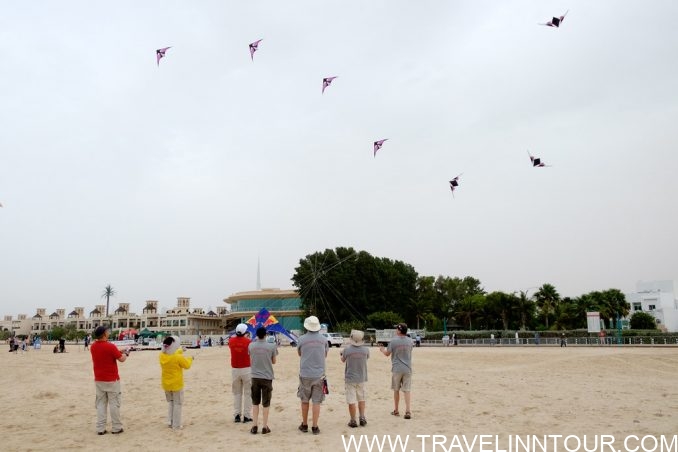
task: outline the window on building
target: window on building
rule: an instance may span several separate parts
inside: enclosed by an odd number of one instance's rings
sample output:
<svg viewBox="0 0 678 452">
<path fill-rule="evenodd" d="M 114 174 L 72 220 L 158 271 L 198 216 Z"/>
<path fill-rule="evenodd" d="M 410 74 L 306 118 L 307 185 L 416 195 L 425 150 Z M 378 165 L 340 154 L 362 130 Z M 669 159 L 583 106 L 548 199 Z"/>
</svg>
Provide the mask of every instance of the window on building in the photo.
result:
<svg viewBox="0 0 678 452">
<path fill-rule="evenodd" d="M 633 311 L 642 311 L 642 306 L 640 302 L 637 302 L 633 303 Z"/>
<path fill-rule="evenodd" d="M 649 311 L 652 311 L 656 309 L 655 305 L 649 305 L 648 308 Z"/>
</svg>

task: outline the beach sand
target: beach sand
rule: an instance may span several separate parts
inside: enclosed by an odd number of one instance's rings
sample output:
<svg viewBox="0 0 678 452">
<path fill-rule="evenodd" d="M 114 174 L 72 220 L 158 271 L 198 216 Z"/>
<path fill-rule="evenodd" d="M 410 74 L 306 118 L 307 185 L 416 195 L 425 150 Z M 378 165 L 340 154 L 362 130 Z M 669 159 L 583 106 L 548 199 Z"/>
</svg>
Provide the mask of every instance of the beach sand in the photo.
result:
<svg viewBox="0 0 678 452">
<path fill-rule="evenodd" d="M 407 450 L 418 452 L 446 449 L 432 445 L 432 438 L 422 438 L 415 435 L 446 435 L 441 440 L 449 447 L 455 435 L 496 435 L 499 447 L 509 440 L 509 435 L 595 435 L 615 435 L 617 449 L 621 449 L 626 435 L 676 435 L 678 428 L 678 348 L 564 347 L 421 347 L 413 350 L 412 420 L 404 420 L 404 404 L 400 407 L 401 417 L 390 416 L 393 404 L 390 386 L 390 359 L 383 356 L 375 346 L 370 350 L 367 410 L 368 426 L 353 429 L 346 426 L 349 419 L 343 391 L 343 368 L 337 348 L 330 349 L 327 362 L 330 393 L 321 408 L 319 435 L 299 432 L 300 408 L 296 394 L 299 360 L 295 348 L 282 347 L 278 358 L 269 425 L 273 433 L 266 435 L 248 433 L 252 424 L 234 424 L 228 347 L 216 347 L 185 351 L 187 355 L 198 355 L 194 365 L 185 374 L 184 430 L 173 432 L 165 425 L 167 404 L 160 386 L 159 351 L 134 351 L 126 362 L 119 364 L 123 394 L 122 415 L 125 432 L 119 435 L 95 435 L 94 385 L 90 354 L 80 346 L 69 345 L 65 354 L 52 354 L 50 346 L 22 354 L 0 353 L 2 422 L 0 451 L 82 450 L 104 447 L 113 450 L 187 450 L 215 451 L 228 450 L 345 451 L 344 442 L 352 435 L 377 435 L 378 439 L 395 440 L 395 435 L 409 436 Z M 494 443 L 483 448 L 494 450 Z M 472 449 L 480 450 L 478 442 Z"/>
</svg>

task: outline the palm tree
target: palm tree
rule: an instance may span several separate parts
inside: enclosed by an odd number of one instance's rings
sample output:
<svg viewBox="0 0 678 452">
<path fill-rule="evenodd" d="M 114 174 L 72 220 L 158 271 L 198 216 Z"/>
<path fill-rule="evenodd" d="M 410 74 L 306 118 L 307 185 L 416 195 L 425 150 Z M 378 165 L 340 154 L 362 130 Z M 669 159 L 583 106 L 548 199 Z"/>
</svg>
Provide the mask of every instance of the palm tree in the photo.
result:
<svg viewBox="0 0 678 452">
<path fill-rule="evenodd" d="M 548 317 L 554 310 L 555 306 L 560 299 L 560 296 L 553 285 L 545 282 L 534 295 L 537 301 L 537 305 L 540 309 L 544 316 L 546 330 L 549 328 Z"/>
<path fill-rule="evenodd" d="M 523 291 L 522 290 L 518 293 L 520 294 L 515 302 L 515 308 L 520 317 L 521 329 L 526 330 L 527 319 L 533 317 L 535 309 L 535 304 L 531 297 L 528 297 L 528 293 L 530 289 Z"/>
<path fill-rule="evenodd" d="M 101 298 L 106 298 L 106 317 L 108 317 L 109 313 L 109 303 L 110 297 L 114 296 L 116 292 L 115 291 L 111 286 L 109 283 L 105 288 L 103 293 L 102 294 Z"/>
</svg>

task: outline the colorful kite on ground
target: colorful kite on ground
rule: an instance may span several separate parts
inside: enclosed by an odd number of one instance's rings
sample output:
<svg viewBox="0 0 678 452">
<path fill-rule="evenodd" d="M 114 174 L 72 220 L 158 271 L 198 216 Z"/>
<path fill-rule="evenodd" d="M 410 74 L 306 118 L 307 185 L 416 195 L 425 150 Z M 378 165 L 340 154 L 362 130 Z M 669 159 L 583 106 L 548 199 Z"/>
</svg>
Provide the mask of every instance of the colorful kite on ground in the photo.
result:
<svg viewBox="0 0 678 452">
<path fill-rule="evenodd" d="M 552 165 L 546 165 L 545 163 L 541 162 L 541 159 L 533 156 L 528 152 L 528 154 L 532 163 L 533 167 L 547 167 Z"/>
<path fill-rule="evenodd" d="M 559 28 L 560 25 L 564 20 L 569 10 L 565 12 L 565 14 L 559 17 L 553 17 L 552 20 L 546 23 L 541 23 L 538 25 L 543 25 L 545 26 Z"/>
<path fill-rule="evenodd" d="M 258 47 L 259 43 L 264 39 L 261 39 L 249 44 L 249 49 L 251 57 L 252 61 L 253 60 L 253 56 L 256 51 L 258 50 Z"/>
<path fill-rule="evenodd" d="M 337 78 L 337 76 L 331 76 L 333 77 L 329 77 L 323 78 L 322 89 L 322 94 L 324 94 L 325 89 L 329 86 L 330 86 L 333 80 Z"/>
<path fill-rule="evenodd" d="M 459 186 L 459 181 L 458 183 L 459 178 L 463 173 L 450 180 L 449 182 L 450 188 L 453 196 L 454 198 L 454 193 L 455 189 Z"/>
<path fill-rule="evenodd" d="M 166 48 L 157 49 L 156 52 L 157 64 L 159 67 L 159 63 L 161 59 L 165 57 L 166 51 L 172 47 L 164 47 Z"/>
<path fill-rule="evenodd" d="M 376 157 L 376 154 L 378 150 L 382 147 L 384 142 L 388 140 L 389 139 L 383 139 L 374 142 L 374 157 Z"/>
<path fill-rule="evenodd" d="M 245 322 L 252 337 L 255 337 L 256 331 L 259 327 L 265 327 L 268 333 L 270 331 L 282 334 L 288 337 L 291 341 L 296 343 L 298 339 L 296 336 L 284 328 L 278 321 L 266 308 L 262 308 L 260 311 Z"/>
</svg>

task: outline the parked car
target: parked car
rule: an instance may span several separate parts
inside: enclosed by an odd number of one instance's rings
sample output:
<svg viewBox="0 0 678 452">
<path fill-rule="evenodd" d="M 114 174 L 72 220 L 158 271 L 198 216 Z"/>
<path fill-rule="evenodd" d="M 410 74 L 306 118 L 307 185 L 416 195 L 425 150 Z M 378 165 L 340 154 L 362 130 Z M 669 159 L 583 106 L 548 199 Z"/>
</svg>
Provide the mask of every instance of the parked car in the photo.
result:
<svg viewBox="0 0 678 452">
<path fill-rule="evenodd" d="M 331 348 L 333 346 L 340 347 L 343 345 L 343 338 L 341 334 L 339 333 L 321 333 L 327 340 L 328 343 Z"/>
</svg>

